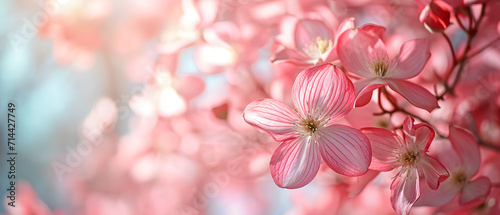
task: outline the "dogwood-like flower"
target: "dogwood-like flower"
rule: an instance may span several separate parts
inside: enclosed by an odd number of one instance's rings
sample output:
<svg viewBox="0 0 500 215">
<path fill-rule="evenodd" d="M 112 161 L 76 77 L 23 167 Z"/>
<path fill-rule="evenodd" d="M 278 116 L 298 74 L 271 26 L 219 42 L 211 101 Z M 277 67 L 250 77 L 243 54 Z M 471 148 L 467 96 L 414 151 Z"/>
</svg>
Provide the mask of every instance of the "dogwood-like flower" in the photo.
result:
<svg viewBox="0 0 500 215">
<path fill-rule="evenodd" d="M 339 59 L 336 52 L 336 44 L 338 36 L 347 29 L 354 27 L 354 18 L 347 19 L 340 24 L 336 32 L 332 31 L 332 26 L 328 26 L 324 21 L 312 19 L 299 19 L 292 17 L 288 17 L 282 21 L 282 32 L 277 38 L 278 43 L 282 45 L 276 50 L 271 59 L 271 62 L 287 62 L 299 66 L 310 66 L 332 62 Z"/>
<path fill-rule="evenodd" d="M 386 85 L 406 98 L 409 102 L 417 107 L 422 108 L 430 112 L 435 108 L 439 107 L 436 98 L 426 89 L 414 83 L 404 80 L 414 77 L 419 74 L 424 67 L 430 57 L 429 46 L 426 40 L 420 39 L 411 40 L 404 43 L 401 48 L 398 56 L 393 59 L 389 59 L 387 49 L 381 37 L 385 32 L 385 28 L 376 25 L 372 25 L 356 29 L 351 29 L 347 30 L 340 36 L 337 47 L 339 58 L 343 65 L 348 71 L 363 77 L 354 83 L 357 99 L 356 106 L 364 106 L 370 101 L 373 90 L 382 86 Z"/>
<path fill-rule="evenodd" d="M 450 173 L 449 179 L 445 180 L 437 190 L 422 189 L 422 196 L 415 205 L 438 206 L 445 204 L 452 200 L 456 195 L 460 193 L 459 204 L 467 204 L 473 201 L 483 201 L 490 192 L 491 183 L 488 178 L 483 176 L 473 179 L 480 167 L 481 163 L 481 158 L 479 148 L 476 139 L 472 134 L 465 130 L 454 126 L 450 126 L 449 142 L 444 142 L 441 144 L 440 151 L 438 158 L 448 169 Z"/>
<path fill-rule="evenodd" d="M 391 185 L 391 203 L 397 214 L 408 214 L 415 201 L 420 197 L 420 193 L 419 180 L 425 180 L 431 189 L 436 190 L 441 182 L 448 178 L 449 174 L 444 166 L 436 159 L 426 154 L 429 147 L 434 137 L 434 130 L 427 124 L 420 124 L 414 125 L 414 119 L 408 115 L 404 122 L 404 139 L 398 135 L 385 129 L 377 128 L 364 128 L 361 130 L 368 138 L 372 144 L 373 156 L 370 169 L 381 171 L 389 171 L 395 169 L 400 169 Z"/>
<path fill-rule="evenodd" d="M 244 111 L 244 117 L 245 121 L 260 131 L 269 134 L 277 141 L 282 142 L 275 151 L 272 156 L 270 164 L 271 175 L 278 186 L 284 188 L 300 188 L 312 181 L 319 169 L 322 158 L 331 169 L 340 174 L 348 176 L 359 176 L 366 172 L 370 163 L 371 151 L 369 140 L 359 130 L 343 125 L 332 123 L 348 114 L 353 107 L 355 98 L 353 84 L 340 69 L 330 64 L 325 64 L 318 66 L 312 67 L 301 72 L 295 80 L 292 91 L 292 99 L 295 107 L 295 111 L 281 102 L 270 99 L 266 99 L 255 101 L 249 104 Z"/>
</svg>

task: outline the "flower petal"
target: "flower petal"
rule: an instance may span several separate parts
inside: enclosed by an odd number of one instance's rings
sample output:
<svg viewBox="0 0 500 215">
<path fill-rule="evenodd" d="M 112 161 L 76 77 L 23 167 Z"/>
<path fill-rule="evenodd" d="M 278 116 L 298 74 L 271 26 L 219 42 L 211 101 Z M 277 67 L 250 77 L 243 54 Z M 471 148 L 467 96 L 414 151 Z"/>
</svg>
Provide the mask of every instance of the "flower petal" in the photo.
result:
<svg viewBox="0 0 500 215">
<path fill-rule="evenodd" d="M 369 33 L 370 34 L 374 34 L 372 35 L 376 36 L 381 39 L 384 39 L 386 32 L 386 28 L 378 25 L 371 24 L 367 24 L 360 28 L 362 30 Z"/>
<path fill-rule="evenodd" d="M 450 13 L 453 9 L 450 5 L 443 1 L 433 1 L 435 0 L 429 2 L 429 4 L 423 8 L 419 17 L 420 22 L 422 22 L 427 29 L 432 33 L 441 32 L 445 30 L 449 26 L 450 22 Z"/>
<path fill-rule="evenodd" d="M 316 143 L 310 141 L 310 138 L 296 138 L 294 139 L 286 140 L 276 149 L 271 158 L 270 167 L 271 174 L 276 185 L 283 188 L 293 189 L 302 187 L 311 182 L 316 175 L 319 169 L 321 161 L 319 149 Z"/>
<path fill-rule="evenodd" d="M 298 22 L 294 32 L 295 42 L 295 47 L 299 50 L 304 50 L 312 43 L 316 43 L 318 37 L 324 40 L 328 40 L 333 38 L 333 36 L 329 29 L 324 22 L 316 20 L 304 19 Z"/>
<path fill-rule="evenodd" d="M 371 101 L 373 89 L 374 90 L 387 84 L 379 78 L 368 78 L 366 79 L 362 79 L 355 82 L 354 85 L 356 97 L 356 102 L 355 107 L 359 107 L 363 106 L 367 104 Z"/>
<path fill-rule="evenodd" d="M 390 78 L 399 79 L 406 79 L 414 77 L 419 74 L 426 64 L 431 54 L 429 50 L 429 45 L 426 39 L 416 39 L 415 40 L 411 40 L 404 43 L 401 48 L 398 56 L 396 65 L 394 69 L 388 71 L 386 77 Z"/>
<path fill-rule="evenodd" d="M 391 185 L 391 202 L 393 207 L 397 214 L 408 215 L 413 205 L 420 195 L 419 176 L 415 168 L 412 170 L 402 170 L 402 174 L 395 178 Z"/>
<path fill-rule="evenodd" d="M 264 99 L 262 100 L 254 101 L 247 106 L 244 111 L 243 117 L 245 121 L 260 131 L 266 133 L 270 135 L 277 141 L 283 141 L 292 138 L 296 137 L 295 131 L 293 127 L 294 123 L 294 119 L 298 119 L 298 115 L 290 108 L 283 103 L 275 100 L 269 99 Z"/>
<path fill-rule="evenodd" d="M 433 128 L 427 124 L 424 123 L 414 124 L 414 118 L 410 116 L 407 116 L 403 124 L 403 126 L 407 141 L 405 141 L 405 144 L 415 145 L 418 147 L 419 151 L 426 152 L 427 152 L 428 149 L 435 136 L 435 132 Z M 411 147 L 415 147 L 413 146 L 408 146 Z"/>
<path fill-rule="evenodd" d="M 414 129 L 412 133 L 412 134 L 415 138 L 414 140 L 414 144 L 417 145 L 420 150 L 426 153 L 435 136 L 435 132 L 434 129 L 427 124 L 423 123 L 419 123 L 421 124 L 414 125 Z"/>
<path fill-rule="evenodd" d="M 360 76 L 370 78 L 377 77 L 375 73 L 370 69 L 371 60 L 377 56 L 373 56 L 376 44 L 381 40 L 373 34 L 370 34 L 360 29 L 349 29 L 344 32 L 339 38 L 337 48 L 338 55 L 340 60 L 342 64 L 348 71 L 356 74 Z M 379 45 L 379 49 L 384 47 Z M 387 51 L 385 50 L 385 55 L 387 55 Z M 377 53 L 381 51 L 376 51 Z"/>
<path fill-rule="evenodd" d="M 424 88 L 420 86 L 410 82 L 404 80 L 392 79 L 387 79 L 388 85 L 389 83 L 390 88 L 397 92 L 405 98 L 412 104 L 417 107 L 424 109 L 430 112 L 434 109 L 439 107 L 435 96 L 428 91 Z"/>
<path fill-rule="evenodd" d="M 450 132 L 449 138 L 453 148 L 457 153 L 465 169 L 467 176 L 471 177 L 475 175 L 479 169 L 481 162 L 480 153 L 478 145 L 474 135 L 464 129 L 454 126 L 450 126 Z"/>
<path fill-rule="evenodd" d="M 438 185 L 449 177 L 449 174 L 445 167 L 438 161 L 436 159 L 426 155 L 420 155 L 420 158 L 418 167 L 419 173 L 424 176 L 424 177 L 428 184 L 431 189 L 435 190 L 440 186 Z"/>
<path fill-rule="evenodd" d="M 367 172 L 371 158 L 371 149 L 368 138 L 362 133 L 359 130 L 342 125 L 333 125 L 323 128 L 319 131 L 321 136 L 317 140 L 324 161 L 331 169 L 340 174 L 348 176 L 359 176 Z"/>
<path fill-rule="evenodd" d="M 394 153 L 396 149 L 401 147 L 403 140 L 396 134 L 385 129 L 379 128 L 362 128 L 361 132 L 366 135 L 369 140 L 371 144 L 372 152 L 372 161 L 369 169 L 380 171 L 389 171 L 395 168 L 397 164 L 397 155 Z"/>
<path fill-rule="evenodd" d="M 330 64 L 324 64 L 322 65 L 309 68 L 303 71 L 297 76 L 292 89 L 292 98 L 294 105 L 297 109 L 299 114 L 304 118 L 311 116 L 321 119 L 325 119 L 330 118 L 331 122 L 348 114 L 353 107 L 355 98 L 353 84 L 340 69 Z"/>
<path fill-rule="evenodd" d="M 454 183 L 450 180 L 445 180 L 439 187 L 437 190 L 433 190 L 428 186 L 424 184 L 425 182 L 421 181 L 420 184 L 421 194 L 420 198 L 416 201 L 414 206 L 440 206 L 445 204 L 449 202 L 458 194 L 462 187 Z"/>
<path fill-rule="evenodd" d="M 294 49 L 290 49 L 285 47 L 282 47 L 276 51 L 270 60 L 272 64 L 273 63 L 287 62 L 295 65 L 302 66 L 310 65 L 311 64 L 306 61 L 310 60 L 310 57 L 306 56 L 305 54 Z"/>
<path fill-rule="evenodd" d="M 351 29 L 355 28 L 355 18 L 353 17 L 349 17 L 351 18 L 344 19 L 344 20 L 339 26 L 336 32 L 335 33 L 335 44 L 337 44 L 340 36 L 343 33 L 348 30 Z"/>
<path fill-rule="evenodd" d="M 463 187 L 461 195 L 459 201 L 459 203 L 463 205 L 464 204 L 474 201 L 484 200 L 486 197 L 490 192 L 491 184 L 490 180 L 486 177 L 480 177 L 468 183 Z"/>
</svg>

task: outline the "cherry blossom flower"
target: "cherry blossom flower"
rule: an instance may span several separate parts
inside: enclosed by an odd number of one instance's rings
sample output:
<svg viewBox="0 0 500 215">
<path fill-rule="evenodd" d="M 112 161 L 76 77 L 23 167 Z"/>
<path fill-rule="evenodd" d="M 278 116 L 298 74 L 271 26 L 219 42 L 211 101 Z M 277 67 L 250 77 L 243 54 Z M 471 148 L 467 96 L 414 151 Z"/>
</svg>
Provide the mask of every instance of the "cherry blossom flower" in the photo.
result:
<svg viewBox="0 0 500 215">
<path fill-rule="evenodd" d="M 420 124 L 414 125 L 414 119 L 408 115 L 404 122 L 404 139 L 394 133 L 384 129 L 378 128 L 365 128 L 361 130 L 368 138 L 372 144 L 373 154 L 372 162 L 369 168 L 378 171 L 389 171 L 397 168 L 398 172 L 391 185 L 391 203 L 397 214 L 408 214 L 415 201 L 420 197 L 420 189 L 419 180 L 425 180 L 431 189 L 436 190 L 441 182 L 448 178 L 449 174 L 444 166 L 436 159 L 427 155 L 427 151 L 434 137 L 434 131 L 428 124 Z"/>
<path fill-rule="evenodd" d="M 458 127 L 450 126 L 449 142 L 442 143 L 438 156 L 439 160 L 447 167 L 450 173 L 450 178 L 444 181 L 437 190 L 431 190 L 427 188 L 422 188 L 422 196 L 415 205 L 439 206 L 447 203 L 453 199 L 456 195 L 460 193 L 459 204 L 463 205 L 475 201 L 482 201 L 489 194 L 491 185 L 490 181 L 486 176 L 478 177 L 472 180 L 478 171 L 481 164 L 481 158 L 479 149 L 475 137 L 467 131 Z"/>
<path fill-rule="evenodd" d="M 350 127 L 332 123 L 348 114 L 353 107 L 354 101 L 354 88 L 351 82 L 340 69 L 330 64 L 325 64 L 304 70 L 298 76 L 294 84 L 292 92 L 292 98 L 296 111 L 281 102 L 270 99 L 265 99 L 252 102 L 246 108 L 244 112 L 245 121 L 260 131 L 269 134 L 277 141 L 282 142 L 274 152 L 270 164 L 271 174 L 276 184 L 283 188 L 300 188 L 312 181 L 319 169 L 322 158 L 331 169 L 340 174 L 348 176 L 358 176 L 367 172 L 370 163 L 371 149 L 367 138 L 359 131 Z"/>
<path fill-rule="evenodd" d="M 340 37 L 338 43 L 338 52 L 339 58 L 346 70 L 363 78 L 354 83 L 357 99 L 356 106 L 364 106 L 370 101 L 373 90 L 382 86 L 389 85 L 389 87 L 403 96 L 412 104 L 429 112 L 438 107 L 435 96 L 421 86 L 405 80 L 414 77 L 419 74 L 430 57 L 429 46 L 426 40 L 422 39 L 417 39 L 408 41 L 403 44 L 397 57 L 390 59 L 389 58 L 386 46 L 381 37 L 385 32 L 385 28 L 380 26 L 372 25 L 368 25 L 358 29 L 350 29 L 344 32 Z"/>
</svg>

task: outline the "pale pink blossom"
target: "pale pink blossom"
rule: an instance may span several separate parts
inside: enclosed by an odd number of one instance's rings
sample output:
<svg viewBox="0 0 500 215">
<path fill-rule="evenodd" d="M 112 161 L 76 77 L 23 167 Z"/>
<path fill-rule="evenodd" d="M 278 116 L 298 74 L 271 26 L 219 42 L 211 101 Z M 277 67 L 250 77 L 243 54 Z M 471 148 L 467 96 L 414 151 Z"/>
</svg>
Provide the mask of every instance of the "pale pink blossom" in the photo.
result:
<svg viewBox="0 0 500 215">
<path fill-rule="evenodd" d="M 282 142 L 275 151 L 271 159 L 270 166 L 272 176 L 277 186 L 285 188 L 299 188 L 309 183 L 318 172 L 322 158 L 331 169 L 340 174 L 350 176 L 359 176 L 366 172 L 370 163 L 371 149 L 367 138 L 359 131 L 350 127 L 333 123 L 346 115 L 352 109 L 354 102 L 354 88 L 351 82 L 340 69 L 330 64 L 325 64 L 304 70 L 298 76 L 294 84 L 292 92 L 292 98 L 296 111 L 281 102 L 270 99 L 265 99 L 252 102 L 246 108 L 244 112 L 245 121 L 259 130 L 270 135 L 277 141 Z"/>
<path fill-rule="evenodd" d="M 343 31 L 350 28 L 354 28 L 354 18 L 347 19 L 338 26 L 333 26 L 325 20 L 321 19 L 305 18 L 299 19 L 295 17 L 285 17 L 281 24 L 281 33 L 277 37 L 277 43 L 280 45 L 274 53 L 271 59 L 271 62 L 287 62 L 301 67 L 305 67 L 325 63 L 329 63 L 338 60 L 336 49 L 336 45 L 338 37 Z"/>
<path fill-rule="evenodd" d="M 417 76 L 424 67 L 430 57 L 429 46 L 427 41 L 423 39 L 416 39 L 408 41 L 403 44 L 397 57 L 390 59 L 388 54 L 387 49 L 382 37 L 385 33 L 385 28 L 377 25 L 367 25 L 361 28 L 346 30 L 340 37 L 338 41 L 338 52 L 339 58 L 343 65 L 348 71 L 361 77 L 361 79 L 354 83 L 357 99 L 356 106 L 361 106 L 365 105 L 370 101 L 373 90 L 386 85 L 403 96 L 412 104 L 429 112 L 438 107 L 436 99 L 428 90 L 414 83 L 404 80 Z"/>
<path fill-rule="evenodd" d="M 408 116 L 404 122 L 404 138 L 394 133 L 384 129 L 378 128 L 365 128 L 361 130 L 369 139 L 372 145 L 373 155 L 372 162 L 369 169 L 380 171 L 389 171 L 397 168 L 398 172 L 391 185 L 391 202 L 394 209 L 398 214 L 408 214 L 415 201 L 420 197 L 420 180 L 425 180 L 430 188 L 434 190 L 438 188 L 440 183 L 450 176 L 445 167 L 437 160 L 427 154 L 428 149 L 434 137 L 434 131 L 428 124 L 418 124 L 414 125 L 414 119 Z"/>
<path fill-rule="evenodd" d="M 456 195 L 460 194 L 459 199 L 459 204 L 463 205 L 475 201 L 483 201 L 489 193 L 491 185 L 490 180 L 486 177 L 474 177 L 478 171 L 481 164 L 481 158 L 479 149 L 475 137 L 467 131 L 458 127 L 450 126 L 449 142 L 443 142 L 439 151 L 438 158 L 448 169 L 450 173 L 450 177 L 442 183 L 440 187 L 436 190 L 431 190 L 425 187 L 422 188 L 422 197 L 417 201 L 416 205 L 439 206 L 447 203 L 453 199 Z"/>
</svg>

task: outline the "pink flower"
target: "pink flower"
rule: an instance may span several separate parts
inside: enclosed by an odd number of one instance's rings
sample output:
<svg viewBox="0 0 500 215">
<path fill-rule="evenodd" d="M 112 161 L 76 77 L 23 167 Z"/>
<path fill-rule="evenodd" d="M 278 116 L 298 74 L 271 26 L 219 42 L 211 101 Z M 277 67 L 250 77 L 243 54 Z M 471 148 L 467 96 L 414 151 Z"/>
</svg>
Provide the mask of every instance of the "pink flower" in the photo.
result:
<svg viewBox="0 0 500 215">
<path fill-rule="evenodd" d="M 370 163 L 371 151 L 368 139 L 359 131 L 350 127 L 332 123 L 348 114 L 353 107 L 355 98 L 353 84 L 340 69 L 330 64 L 325 64 L 304 70 L 298 76 L 293 86 L 292 93 L 292 99 L 296 111 L 281 102 L 270 99 L 265 99 L 252 102 L 246 108 L 244 112 L 245 121 L 260 131 L 269 134 L 277 141 L 282 142 L 274 152 L 271 159 L 270 168 L 273 179 L 278 186 L 284 188 L 300 188 L 312 181 L 319 169 L 322 158 L 331 169 L 340 174 L 348 176 L 359 176 L 366 172 Z"/>
<path fill-rule="evenodd" d="M 447 203 L 453 199 L 456 195 L 460 193 L 459 204 L 463 205 L 475 201 L 481 202 L 486 198 L 490 191 L 491 185 L 490 180 L 484 176 L 472 179 L 479 170 L 481 163 L 480 151 L 475 138 L 471 133 L 461 128 L 450 126 L 449 142 L 445 142 L 441 144 L 440 152 L 438 158 L 448 169 L 450 173 L 449 179 L 443 182 L 437 190 L 422 189 L 422 197 L 417 201 L 416 205 L 439 206 Z"/>
<path fill-rule="evenodd" d="M 373 90 L 382 86 L 389 85 L 389 87 L 403 96 L 412 104 L 429 112 L 438 107 L 435 96 L 424 88 L 418 85 L 405 80 L 414 77 L 419 74 L 430 57 L 429 46 L 426 40 L 420 39 L 411 40 L 404 43 L 401 48 L 398 56 L 393 59 L 389 59 L 386 46 L 380 37 L 386 32 L 384 27 L 373 25 L 369 25 L 358 29 L 350 29 L 344 32 L 340 37 L 338 43 L 338 52 L 339 58 L 343 65 L 348 71 L 363 77 L 354 83 L 357 99 L 356 106 L 361 106 L 365 105 L 370 101 Z"/>
<path fill-rule="evenodd" d="M 444 181 L 450 175 L 440 162 L 426 154 L 429 147 L 434 137 L 434 131 L 428 124 L 420 124 L 414 125 L 414 119 L 408 115 L 404 122 L 404 139 L 394 133 L 384 129 L 378 128 L 365 128 L 361 130 L 368 138 L 372 144 L 373 156 L 370 169 L 381 171 L 389 171 L 397 168 L 399 171 L 391 185 L 391 198 L 392 206 L 398 214 L 408 214 L 415 201 L 420 197 L 420 191 L 419 180 L 425 180 L 430 188 L 436 190 L 439 186 L 440 182 Z"/>
<path fill-rule="evenodd" d="M 294 17 L 288 17 L 282 20 L 280 35 L 277 37 L 277 41 L 280 45 L 273 55 L 271 62 L 275 63 L 284 62 L 290 63 L 302 67 L 306 67 L 325 63 L 329 63 L 338 60 L 336 49 L 337 38 L 345 30 L 354 27 L 354 18 L 347 19 L 338 26 L 333 27 L 329 26 L 327 22 L 321 19 L 298 19 Z M 331 29 L 337 29 L 336 33 Z"/>
</svg>

